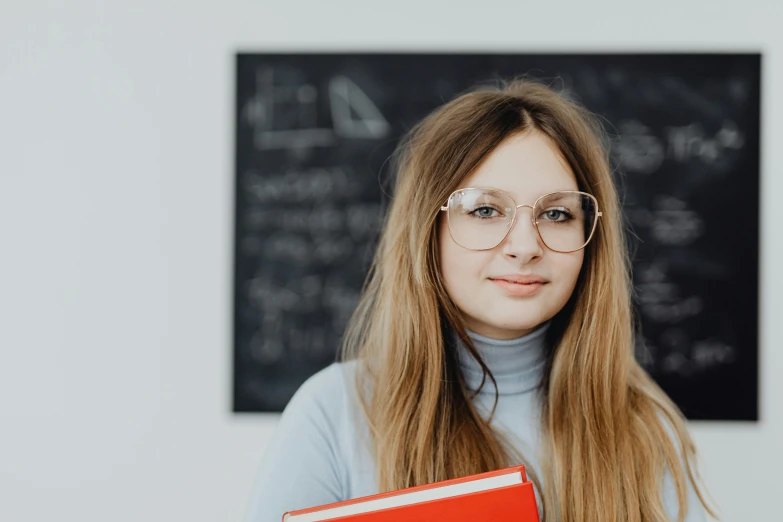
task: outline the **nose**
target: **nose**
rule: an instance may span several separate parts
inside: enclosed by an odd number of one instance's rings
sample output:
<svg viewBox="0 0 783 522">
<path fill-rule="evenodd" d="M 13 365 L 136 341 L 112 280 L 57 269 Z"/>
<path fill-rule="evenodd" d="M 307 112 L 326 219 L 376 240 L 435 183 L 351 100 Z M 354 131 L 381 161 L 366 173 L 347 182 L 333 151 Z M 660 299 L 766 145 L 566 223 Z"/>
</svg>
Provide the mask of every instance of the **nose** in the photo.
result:
<svg viewBox="0 0 783 522">
<path fill-rule="evenodd" d="M 502 251 L 504 255 L 514 259 L 519 263 L 523 265 L 531 262 L 539 258 L 543 255 L 545 247 L 532 220 L 532 213 L 534 209 L 529 205 L 518 205 L 515 218 L 512 224 L 512 228 L 504 240 L 502 247 Z M 524 207 L 528 207 L 529 211 L 524 211 Z"/>
</svg>

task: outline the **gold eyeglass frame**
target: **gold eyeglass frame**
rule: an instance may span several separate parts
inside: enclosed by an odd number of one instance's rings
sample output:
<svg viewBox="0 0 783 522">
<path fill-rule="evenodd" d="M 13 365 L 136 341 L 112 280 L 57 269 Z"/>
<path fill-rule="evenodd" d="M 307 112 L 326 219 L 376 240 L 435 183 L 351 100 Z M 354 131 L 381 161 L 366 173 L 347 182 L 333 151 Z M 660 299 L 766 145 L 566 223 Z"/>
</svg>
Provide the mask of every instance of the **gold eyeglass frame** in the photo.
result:
<svg viewBox="0 0 783 522">
<path fill-rule="evenodd" d="M 598 202 L 594 195 L 585 192 L 568 190 L 556 191 L 543 195 L 536 200 L 533 205 L 517 205 L 513 197 L 507 192 L 503 190 L 485 187 L 465 187 L 454 191 L 449 196 L 445 205 L 440 208 L 440 211 L 446 211 L 450 234 L 455 243 L 469 250 L 480 251 L 490 250 L 503 243 L 514 226 L 518 214 L 517 210 L 521 207 L 529 207 L 533 212 L 533 217 L 531 220 L 536 230 L 541 241 L 550 251 L 561 253 L 570 253 L 578 251 L 585 248 L 590 242 L 596 230 L 600 218 L 603 214 L 598 209 Z M 451 227 L 449 207 L 449 203 L 456 194 L 468 190 L 477 190 L 497 192 L 505 195 L 515 204 L 514 213 L 505 234 L 498 243 L 489 248 L 477 249 L 467 247 L 459 243 L 454 236 Z M 550 247 L 546 242 L 541 234 L 535 214 L 536 205 L 543 199 L 558 193 L 578 194 L 586 196 L 592 199 L 596 210 L 596 218 L 593 224 L 592 229 L 586 241 L 580 248 L 568 251 L 557 250 Z"/>
</svg>

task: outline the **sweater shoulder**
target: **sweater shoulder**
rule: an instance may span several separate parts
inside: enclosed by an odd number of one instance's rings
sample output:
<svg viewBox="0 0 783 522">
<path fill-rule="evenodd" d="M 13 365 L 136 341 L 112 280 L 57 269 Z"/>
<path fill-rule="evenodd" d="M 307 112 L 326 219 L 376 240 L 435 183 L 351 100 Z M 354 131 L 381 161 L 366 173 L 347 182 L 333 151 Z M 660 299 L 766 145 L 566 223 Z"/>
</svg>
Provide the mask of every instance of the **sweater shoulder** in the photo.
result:
<svg viewBox="0 0 783 522">
<path fill-rule="evenodd" d="M 354 411 L 356 404 L 354 388 L 356 367 L 356 361 L 335 362 L 312 375 L 301 385 L 292 398 L 286 410 L 295 411 L 312 419 L 319 423 L 324 423 L 328 424 L 332 433 L 339 432 L 339 425 L 344 423 Z"/>
</svg>

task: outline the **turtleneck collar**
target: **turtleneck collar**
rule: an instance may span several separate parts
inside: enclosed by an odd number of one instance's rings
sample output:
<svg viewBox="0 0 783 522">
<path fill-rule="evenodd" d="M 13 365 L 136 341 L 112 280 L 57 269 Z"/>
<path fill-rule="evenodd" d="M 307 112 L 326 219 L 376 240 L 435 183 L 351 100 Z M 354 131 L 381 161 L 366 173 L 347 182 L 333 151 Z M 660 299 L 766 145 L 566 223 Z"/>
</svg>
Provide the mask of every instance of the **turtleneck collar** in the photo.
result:
<svg viewBox="0 0 783 522">
<path fill-rule="evenodd" d="M 546 362 L 545 335 L 550 323 L 546 322 L 529 334 L 515 339 L 501 340 L 489 338 L 467 330 L 468 335 L 497 382 L 498 395 L 518 394 L 532 390 L 540 384 Z M 462 372 L 468 389 L 475 392 L 481 384 L 483 372 L 478 362 L 472 357 L 463 343 L 457 340 L 457 348 Z M 494 394 L 494 386 L 488 376 L 481 392 Z"/>
</svg>

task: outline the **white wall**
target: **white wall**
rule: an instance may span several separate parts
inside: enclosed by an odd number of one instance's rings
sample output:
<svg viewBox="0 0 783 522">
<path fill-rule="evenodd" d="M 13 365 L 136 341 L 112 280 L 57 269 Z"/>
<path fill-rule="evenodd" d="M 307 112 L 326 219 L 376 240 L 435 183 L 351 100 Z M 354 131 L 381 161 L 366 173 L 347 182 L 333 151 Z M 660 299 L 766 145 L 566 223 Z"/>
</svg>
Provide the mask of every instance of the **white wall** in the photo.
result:
<svg viewBox="0 0 783 522">
<path fill-rule="evenodd" d="M 466 2 L 391 0 L 381 7 L 370 1 L 228 2 L 149 0 L 130 2 L 1 0 L 0 11 L 0 521 L 229 521 L 241 518 L 256 467 L 278 416 L 230 414 L 233 127 L 233 57 L 236 50 L 436 50 L 441 49 L 519 51 L 732 50 L 763 51 L 762 266 L 761 340 L 762 420 L 759 424 L 691 423 L 703 457 L 703 471 L 727 521 L 771 520 L 779 510 L 783 443 L 783 350 L 783 274 L 777 268 L 783 255 L 783 208 L 774 192 L 783 193 L 783 125 L 783 2 L 771 0 L 634 3 L 608 0 L 543 2 L 500 1 Z"/>
</svg>

